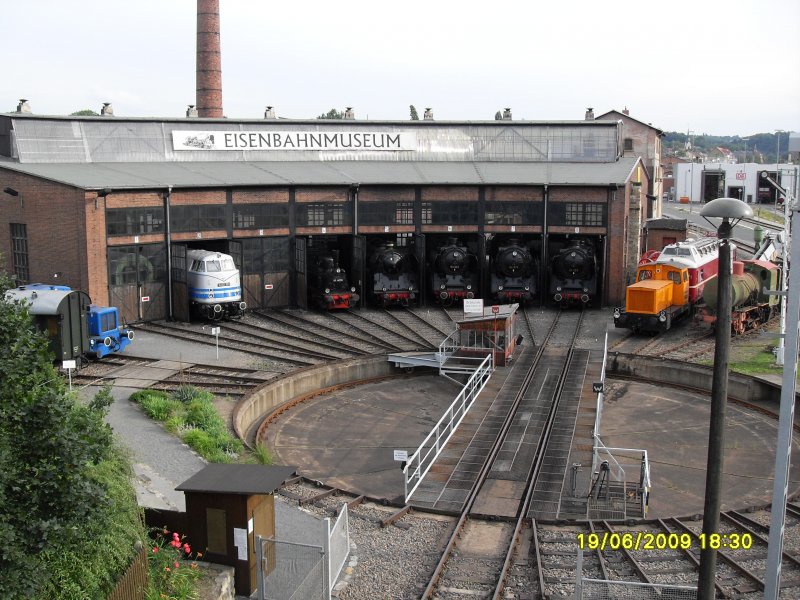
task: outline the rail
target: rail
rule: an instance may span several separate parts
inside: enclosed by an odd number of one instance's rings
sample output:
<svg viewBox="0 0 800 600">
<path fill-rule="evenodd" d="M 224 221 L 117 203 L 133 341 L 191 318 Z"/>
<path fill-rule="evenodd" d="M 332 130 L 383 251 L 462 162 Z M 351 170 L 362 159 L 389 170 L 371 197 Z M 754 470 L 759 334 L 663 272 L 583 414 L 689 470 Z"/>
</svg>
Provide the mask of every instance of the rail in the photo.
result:
<svg viewBox="0 0 800 600">
<path fill-rule="evenodd" d="M 417 449 L 408 459 L 403 469 L 405 485 L 405 502 L 408 503 L 411 496 L 416 490 L 459 425 L 488 381 L 493 370 L 492 361 L 492 355 L 488 355 L 483 360 L 466 383 L 461 391 Z"/>
</svg>

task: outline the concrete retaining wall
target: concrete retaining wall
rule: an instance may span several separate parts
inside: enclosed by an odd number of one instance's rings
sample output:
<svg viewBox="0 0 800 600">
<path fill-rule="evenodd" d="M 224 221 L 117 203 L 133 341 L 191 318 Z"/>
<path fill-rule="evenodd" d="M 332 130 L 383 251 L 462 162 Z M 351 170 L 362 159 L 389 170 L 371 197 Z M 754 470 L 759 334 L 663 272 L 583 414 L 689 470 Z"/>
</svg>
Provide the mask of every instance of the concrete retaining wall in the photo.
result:
<svg viewBox="0 0 800 600">
<path fill-rule="evenodd" d="M 388 362 L 386 355 L 366 356 L 297 370 L 268 383 L 240 401 L 235 408 L 233 414 L 233 426 L 237 435 L 247 443 L 251 442 L 255 432 L 254 427 L 258 425 L 265 416 L 286 403 L 301 397 L 307 397 L 329 388 L 399 375 L 403 372 Z"/>
<path fill-rule="evenodd" d="M 658 383 L 675 386 L 688 386 L 705 390 L 711 394 L 712 367 L 665 359 L 609 352 L 607 364 L 607 374 L 613 377 L 615 374 L 635 377 L 643 382 Z M 728 397 L 747 402 L 765 402 L 773 405 L 776 412 L 780 403 L 781 385 L 760 378 L 729 372 L 728 389 Z"/>
</svg>

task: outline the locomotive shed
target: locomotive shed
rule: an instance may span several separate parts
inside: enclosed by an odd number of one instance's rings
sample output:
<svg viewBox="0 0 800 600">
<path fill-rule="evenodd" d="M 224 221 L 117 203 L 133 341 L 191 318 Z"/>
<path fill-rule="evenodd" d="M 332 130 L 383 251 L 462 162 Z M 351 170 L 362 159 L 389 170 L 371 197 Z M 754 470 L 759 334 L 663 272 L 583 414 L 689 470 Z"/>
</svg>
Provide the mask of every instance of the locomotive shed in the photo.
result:
<svg viewBox="0 0 800 600">
<path fill-rule="evenodd" d="M 242 298 L 250 308 L 305 307 L 314 304 L 315 270 L 322 256 L 334 256 L 347 275 L 362 307 L 379 305 L 383 292 L 407 294 L 413 305 L 433 305 L 451 282 L 436 278 L 437 253 L 450 244 L 464 250 L 468 270 L 459 293 L 506 302 L 528 295 L 538 304 L 568 292 L 564 274 L 554 275 L 553 262 L 574 245 L 585 250 L 590 282 L 573 275 L 572 301 L 617 306 L 625 296 L 625 278 L 633 273 L 642 249 L 644 223 L 658 213 L 660 130 L 617 113 L 576 120 L 551 121 L 513 120 L 510 114 L 501 121 L 402 121 L 196 118 L 127 118 L 106 113 L 101 117 L 48 116 L 22 111 L 0 115 L 0 189 L 9 190 L 0 219 L 0 249 L 20 283 L 59 283 L 87 292 L 94 303 L 117 307 L 125 323 L 190 319 L 187 288 L 188 252 L 201 250 L 230 255 L 241 274 Z M 379 249 L 390 245 L 409 257 L 404 290 L 392 291 L 372 259 Z M 513 296 L 494 279 L 500 253 L 517 245 L 526 256 L 525 276 L 503 275 L 519 281 Z M 629 148 L 634 125 L 643 128 L 641 148 Z M 67 232 L 66 244 L 52 244 L 53 230 Z"/>
</svg>

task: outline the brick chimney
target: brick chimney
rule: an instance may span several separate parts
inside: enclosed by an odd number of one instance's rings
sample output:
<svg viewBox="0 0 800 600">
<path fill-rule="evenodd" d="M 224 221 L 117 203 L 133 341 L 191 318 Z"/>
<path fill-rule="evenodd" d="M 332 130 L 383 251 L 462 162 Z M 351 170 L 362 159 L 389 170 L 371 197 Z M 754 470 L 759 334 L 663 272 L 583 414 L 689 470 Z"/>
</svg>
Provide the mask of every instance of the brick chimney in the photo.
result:
<svg viewBox="0 0 800 600">
<path fill-rule="evenodd" d="M 112 104 L 109 102 L 104 102 L 102 107 L 101 108 L 101 116 L 114 116 L 114 112 Z"/>
<path fill-rule="evenodd" d="M 223 118 L 222 96 L 219 0 L 197 0 L 197 48 L 196 71 L 196 104 L 199 117 Z"/>
<path fill-rule="evenodd" d="M 626 107 L 625 107 L 622 112 L 622 113 L 627 116 L 631 113 L 629 113 L 629 109 Z"/>
<path fill-rule="evenodd" d="M 17 112 L 20 113 L 32 113 L 31 108 L 27 99 L 20 99 L 19 103 L 17 107 Z"/>
<path fill-rule="evenodd" d="M 592 107 L 588 107 L 586 110 L 585 115 L 585 120 L 590 121 L 595 119 L 595 116 Z"/>
</svg>

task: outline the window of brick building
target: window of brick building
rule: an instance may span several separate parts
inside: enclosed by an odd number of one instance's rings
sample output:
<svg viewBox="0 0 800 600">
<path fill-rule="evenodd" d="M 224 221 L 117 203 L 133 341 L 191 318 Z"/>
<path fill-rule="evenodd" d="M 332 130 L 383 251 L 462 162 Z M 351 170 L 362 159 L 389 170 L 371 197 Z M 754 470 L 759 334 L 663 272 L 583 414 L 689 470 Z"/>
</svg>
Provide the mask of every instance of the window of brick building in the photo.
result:
<svg viewBox="0 0 800 600">
<path fill-rule="evenodd" d="M 267 203 L 265 204 L 250 204 L 234 205 L 233 212 L 233 227 L 237 229 L 287 228 L 289 224 L 289 212 L 287 204 L 277 204 Z"/>
<path fill-rule="evenodd" d="M 27 228 L 26 224 L 10 223 L 12 250 L 12 265 L 14 276 L 16 277 L 18 284 L 30 283 L 30 280 Z"/>
<path fill-rule="evenodd" d="M 624 138 L 624 151 L 633 151 L 633 139 L 631 138 Z"/>
<path fill-rule="evenodd" d="M 298 226 L 327 226 L 325 227 L 347 225 L 350 213 L 350 206 L 342 203 L 325 202 L 327 203 L 301 204 L 298 206 L 301 208 L 298 220 Z"/>
<path fill-rule="evenodd" d="M 570 226 L 594 226 L 601 227 L 605 225 L 606 205 L 601 203 L 566 203 L 564 206 L 564 224 Z M 553 224 L 558 224 L 558 218 L 559 208 L 556 204 L 553 208 Z"/>
<path fill-rule="evenodd" d="M 118 235 L 134 235 L 154 233 L 160 233 L 164 231 L 164 207 L 142 207 L 137 208 L 107 209 L 106 216 L 107 235 L 111 236 Z"/>
</svg>

